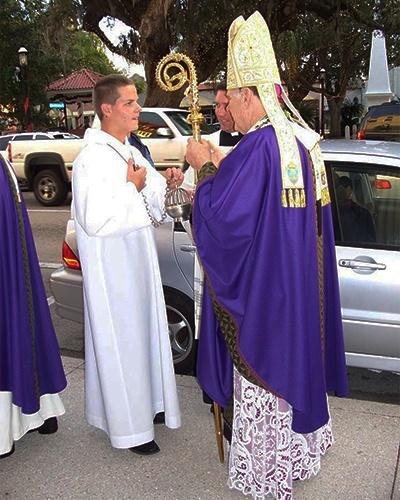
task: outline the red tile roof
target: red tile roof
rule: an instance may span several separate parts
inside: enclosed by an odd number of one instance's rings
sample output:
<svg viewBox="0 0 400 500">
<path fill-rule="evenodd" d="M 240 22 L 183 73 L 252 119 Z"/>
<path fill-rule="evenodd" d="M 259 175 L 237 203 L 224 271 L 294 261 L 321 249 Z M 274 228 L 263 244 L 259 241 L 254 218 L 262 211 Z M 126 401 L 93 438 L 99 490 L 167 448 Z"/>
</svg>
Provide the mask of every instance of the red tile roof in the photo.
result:
<svg viewBox="0 0 400 500">
<path fill-rule="evenodd" d="M 198 90 L 214 90 L 216 85 L 216 83 L 213 83 L 203 82 L 199 84 L 198 85 Z"/>
<path fill-rule="evenodd" d="M 85 68 L 84 68 L 65 77 L 59 79 L 53 82 L 47 87 L 47 91 L 63 91 L 82 90 L 86 89 L 88 90 L 92 90 L 95 84 L 103 75 L 90 70 Z"/>
</svg>

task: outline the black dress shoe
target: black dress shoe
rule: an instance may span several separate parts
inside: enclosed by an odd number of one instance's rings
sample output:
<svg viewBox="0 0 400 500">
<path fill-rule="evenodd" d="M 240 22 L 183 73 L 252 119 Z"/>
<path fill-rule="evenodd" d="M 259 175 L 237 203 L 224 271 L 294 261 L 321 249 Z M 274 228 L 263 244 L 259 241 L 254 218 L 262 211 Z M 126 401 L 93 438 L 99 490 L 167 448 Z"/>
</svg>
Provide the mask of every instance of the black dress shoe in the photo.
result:
<svg viewBox="0 0 400 500">
<path fill-rule="evenodd" d="M 58 431 L 58 422 L 56 417 L 51 417 L 47 419 L 46 419 L 43 424 L 39 427 L 31 430 L 28 432 L 38 432 L 41 434 L 52 434 Z"/>
<path fill-rule="evenodd" d="M 161 413 L 157 413 L 153 421 L 154 424 L 165 424 L 165 413 L 163 412 L 159 412 Z"/>
<path fill-rule="evenodd" d="M 15 447 L 14 442 L 10 451 L 4 454 L 2 454 L 0 455 L 0 459 L 9 457 L 10 456 L 15 452 Z"/>
<path fill-rule="evenodd" d="M 141 455 L 151 455 L 156 453 L 160 451 L 160 449 L 156 442 L 153 439 L 152 441 L 145 443 L 141 445 L 129 448 L 131 452 Z"/>
</svg>

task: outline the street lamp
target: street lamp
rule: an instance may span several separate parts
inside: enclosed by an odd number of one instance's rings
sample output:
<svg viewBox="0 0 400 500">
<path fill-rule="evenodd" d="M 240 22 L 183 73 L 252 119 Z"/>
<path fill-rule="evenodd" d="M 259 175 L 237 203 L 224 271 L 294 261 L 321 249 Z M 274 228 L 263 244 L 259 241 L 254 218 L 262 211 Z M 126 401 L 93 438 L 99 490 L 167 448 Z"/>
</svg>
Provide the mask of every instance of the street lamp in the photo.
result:
<svg viewBox="0 0 400 500">
<path fill-rule="evenodd" d="M 361 90 L 361 98 L 360 103 L 363 107 L 364 106 L 363 99 L 363 91 L 365 87 L 365 80 L 366 80 L 364 76 L 362 76 L 361 79 L 360 92 Z"/>
<path fill-rule="evenodd" d="M 320 134 L 323 139 L 324 139 L 325 135 L 325 129 L 324 131 L 325 126 L 324 119 L 324 101 L 325 81 L 326 72 L 323 68 L 320 70 L 320 74 L 321 94 L 321 106 L 320 127 Z"/>
<path fill-rule="evenodd" d="M 31 115 L 30 110 L 29 88 L 28 79 L 28 51 L 25 47 L 21 47 L 18 51 L 19 59 L 19 64 L 22 72 L 22 76 L 24 85 L 24 111 L 25 115 L 24 122 L 24 129 L 29 132 L 32 131 Z"/>
</svg>

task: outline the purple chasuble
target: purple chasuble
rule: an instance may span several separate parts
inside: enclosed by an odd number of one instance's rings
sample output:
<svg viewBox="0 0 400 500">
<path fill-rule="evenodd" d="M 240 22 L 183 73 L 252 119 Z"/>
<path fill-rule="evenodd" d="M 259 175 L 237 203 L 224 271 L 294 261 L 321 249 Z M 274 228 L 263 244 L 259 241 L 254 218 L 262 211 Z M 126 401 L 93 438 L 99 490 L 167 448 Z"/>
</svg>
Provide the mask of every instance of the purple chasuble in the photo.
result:
<svg viewBox="0 0 400 500">
<path fill-rule="evenodd" d="M 16 189 L 10 178 L 4 161 L 0 156 L 0 371 L 0 392 L 12 392 L 12 403 L 21 408 L 22 414 L 35 414 L 40 408 L 39 399 L 41 395 L 58 393 L 66 387 L 66 380 L 59 352 L 59 348 L 50 314 L 29 220 L 23 198 L 19 203 L 14 196 Z"/>
<path fill-rule="evenodd" d="M 205 179 L 197 186 L 193 210 L 194 237 L 207 282 L 219 304 L 233 320 L 236 327 L 237 350 L 242 361 L 262 387 L 287 401 L 293 408 L 293 431 L 308 434 L 328 422 L 327 391 L 336 391 L 338 396 L 345 396 L 348 392 L 339 291 L 330 205 L 322 207 L 324 334 L 321 330 L 316 211 L 312 172 L 305 148 L 298 142 L 300 152 L 306 197 L 306 208 L 282 208 L 281 203 L 282 184 L 279 152 L 274 127 L 268 126 L 246 134 L 236 147 L 221 163 L 217 174 Z M 197 376 L 205 392 L 224 408 L 232 395 L 233 374 L 232 360 L 215 316 L 208 286 L 205 285 L 198 356 Z"/>
</svg>

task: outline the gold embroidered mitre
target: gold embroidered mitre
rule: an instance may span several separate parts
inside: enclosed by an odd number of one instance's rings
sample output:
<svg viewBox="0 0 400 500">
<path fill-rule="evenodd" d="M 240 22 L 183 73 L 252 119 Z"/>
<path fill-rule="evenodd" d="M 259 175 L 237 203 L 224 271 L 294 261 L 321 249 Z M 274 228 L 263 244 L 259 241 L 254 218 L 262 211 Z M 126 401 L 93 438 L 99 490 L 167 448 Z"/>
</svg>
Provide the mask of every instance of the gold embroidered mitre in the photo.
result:
<svg viewBox="0 0 400 500">
<path fill-rule="evenodd" d="M 277 63 L 268 27 L 260 13 L 257 11 L 246 20 L 241 16 L 233 21 L 229 30 L 228 40 L 227 73 L 227 89 L 256 86 L 267 116 L 275 131 L 281 159 L 282 193 L 282 207 L 304 207 L 306 204 L 301 161 L 294 130 L 277 98 L 276 86 L 281 84 Z M 307 127 L 302 119 L 301 125 Z"/>
<path fill-rule="evenodd" d="M 273 83 L 280 84 L 280 77 L 269 32 L 268 27 L 260 13 L 257 11 L 245 21 L 242 15 L 232 23 L 229 32 L 228 38 L 227 89 L 256 86 L 263 83 Z"/>
</svg>

